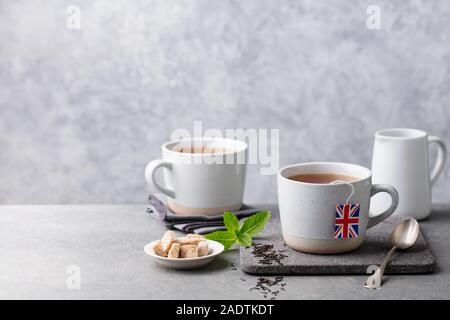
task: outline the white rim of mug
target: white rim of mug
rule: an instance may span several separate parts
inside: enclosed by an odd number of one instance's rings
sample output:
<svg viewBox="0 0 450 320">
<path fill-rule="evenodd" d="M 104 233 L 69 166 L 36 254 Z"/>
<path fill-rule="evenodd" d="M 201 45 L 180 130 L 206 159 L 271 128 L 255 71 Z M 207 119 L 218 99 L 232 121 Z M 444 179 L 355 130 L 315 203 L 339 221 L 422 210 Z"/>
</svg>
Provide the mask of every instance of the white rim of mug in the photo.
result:
<svg viewBox="0 0 450 320">
<path fill-rule="evenodd" d="M 375 139 L 396 140 L 412 140 L 419 139 L 423 138 L 427 136 L 426 132 L 418 129 L 406 128 L 386 128 L 388 129 L 384 129 L 378 130 L 375 134 Z M 404 133 L 403 135 L 399 133 Z"/>
<path fill-rule="evenodd" d="M 162 149 L 174 154 L 178 155 L 193 156 L 201 157 L 210 155 L 217 156 L 235 154 L 244 151 L 248 148 L 248 144 L 241 140 L 233 139 L 218 137 L 191 137 L 193 138 L 188 138 L 171 141 L 166 142 L 162 145 Z M 195 140 L 208 141 L 217 141 L 217 140 L 235 144 L 235 149 L 230 152 L 206 153 L 186 153 L 175 151 L 167 146 L 174 144 L 190 141 L 197 141 Z"/>
<path fill-rule="evenodd" d="M 350 184 L 354 184 L 371 178 L 372 174 L 371 170 L 363 166 L 355 164 L 342 162 L 308 162 L 304 163 L 298 163 L 286 166 L 278 170 L 278 176 L 291 183 L 303 185 L 317 186 L 324 187 L 333 187 L 345 185 Z M 303 182 L 290 179 L 282 174 L 282 172 L 291 168 L 312 166 L 310 165 L 331 165 L 340 166 L 353 167 L 365 172 L 366 174 L 362 177 L 356 180 L 346 183 L 341 182 L 332 184 L 328 183 L 315 183 Z M 349 173 L 336 172 L 341 174 L 350 175 Z M 331 173 L 327 172 L 323 171 L 319 173 Z"/>
</svg>

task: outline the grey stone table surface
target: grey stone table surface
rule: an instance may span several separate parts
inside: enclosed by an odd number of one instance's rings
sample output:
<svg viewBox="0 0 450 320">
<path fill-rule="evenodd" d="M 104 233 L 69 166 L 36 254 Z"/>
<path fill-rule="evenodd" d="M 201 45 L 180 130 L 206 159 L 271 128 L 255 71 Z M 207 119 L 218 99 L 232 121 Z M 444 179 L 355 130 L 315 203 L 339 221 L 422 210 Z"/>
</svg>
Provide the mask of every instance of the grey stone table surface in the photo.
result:
<svg viewBox="0 0 450 320">
<path fill-rule="evenodd" d="M 147 216 L 144 205 L 30 206 L 0 206 L 0 298 L 5 299 L 266 299 L 260 291 L 250 289 L 256 285 L 259 277 L 246 274 L 239 269 L 239 255 L 237 250 L 232 250 L 221 255 L 209 265 L 201 269 L 188 271 L 174 271 L 156 265 L 142 250 L 145 244 L 161 236 L 165 229 L 164 225 Z M 367 290 L 362 287 L 366 275 L 343 275 L 339 276 L 323 275 L 285 276 L 275 298 L 280 299 L 450 299 L 450 204 L 436 204 L 429 220 L 420 223 L 437 261 L 437 270 L 434 274 L 388 276 L 383 287 L 377 290 Z M 68 286 L 74 278 L 73 270 L 80 271 L 80 289 Z M 276 211 L 276 206 L 267 205 L 262 207 Z"/>
</svg>

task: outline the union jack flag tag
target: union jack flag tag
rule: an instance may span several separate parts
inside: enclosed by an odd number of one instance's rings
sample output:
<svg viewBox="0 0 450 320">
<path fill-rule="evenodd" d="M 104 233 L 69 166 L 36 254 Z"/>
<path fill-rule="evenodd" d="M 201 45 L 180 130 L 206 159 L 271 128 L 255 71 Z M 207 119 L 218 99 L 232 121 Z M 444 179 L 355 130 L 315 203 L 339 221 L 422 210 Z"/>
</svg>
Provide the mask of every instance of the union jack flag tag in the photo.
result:
<svg viewBox="0 0 450 320">
<path fill-rule="evenodd" d="M 343 239 L 352 238 L 357 238 L 359 234 L 359 226 L 360 208 L 360 204 L 354 204 L 346 203 L 336 205 L 336 210 L 335 227 L 334 238 L 339 238 Z"/>
</svg>

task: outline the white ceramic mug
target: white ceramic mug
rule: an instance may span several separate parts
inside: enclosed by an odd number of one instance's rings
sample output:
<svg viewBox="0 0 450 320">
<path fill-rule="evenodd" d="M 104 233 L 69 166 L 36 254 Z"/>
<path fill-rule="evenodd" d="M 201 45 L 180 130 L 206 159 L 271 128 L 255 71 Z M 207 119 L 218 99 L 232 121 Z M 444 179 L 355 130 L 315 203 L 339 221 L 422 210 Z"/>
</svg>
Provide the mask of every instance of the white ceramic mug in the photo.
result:
<svg viewBox="0 0 450 320">
<path fill-rule="evenodd" d="M 387 183 L 394 186 L 398 190 L 401 201 L 395 213 L 396 215 L 412 217 L 419 220 L 428 217 L 431 211 L 431 187 L 439 176 L 443 169 L 447 155 L 447 150 L 444 142 L 439 138 L 432 136 L 428 136 L 426 132 L 414 129 L 397 128 L 393 129 L 384 129 L 376 132 L 375 139 L 372 164 L 373 180 L 376 183 Z M 374 210 L 380 211 L 388 206 L 389 200 L 382 195 L 378 195 L 372 199 L 371 204 Z M 436 143 L 438 147 L 437 159 L 430 174 L 429 165 L 429 158 L 428 145 L 432 143 Z"/>
<path fill-rule="evenodd" d="M 371 171 L 364 167 L 352 164 L 328 162 L 313 162 L 291 165 L 280 169 L 278 173 L 278 199 L 282 231 L 285 242 L 291 247 L 304 252 L 322 254 L 332 254 L 345 252 L 355 249 L 360 246 L 364 239 L 367 229 L 379 223 L 391 215 L 397 207 L 398 201 L 398 193 L 394 188 L 388 185 L 372 185 L 371 178 Z M 340 238 L 336 235 L 338 219 L 336 215 L 337 205 L 346 203 L 347 199 L 351 195 L 352 188 L 354 192 L 348 200 L 348 204 L 359 205 L 358 219 L 352 222 L 352 229 L 357 236 Z M 293 176 L 308 173 L 331 173 L 351 176 L 357 179 L 348 183 L 324 184 L 303 182 L 289 179 Z M 376 216 L 369 214 L 369 203 L 370 197 L 380 192 L 387 192 L 392 198 L 392 203 L 386 211 Z M 346 224 L 346 228 L 351 226 Z"/>
<path fill-rule="evenodd" d="M 168 142 L 162 145 L 162 159 L 154 160 L 149 163 L 145 170 L 145 177 L 148 184 L 152 185 L 158 190 L 168 196 L 168 204 L 171 210 L 178 214 L 185 215 L 208 215 L 237 210 L 242 206 L 244 190 L 246 168 L 247 146 L 245 142 L 231 139 L 207 138 L 194 138 Z M 164 181 L 163 185 L 158 182 L 155 175 L 156 171 L 162 167 Z M 187 150 L 191 148 L 202 149 L 203 153 L 180 152 L 181 149 Z"/>
</svg>

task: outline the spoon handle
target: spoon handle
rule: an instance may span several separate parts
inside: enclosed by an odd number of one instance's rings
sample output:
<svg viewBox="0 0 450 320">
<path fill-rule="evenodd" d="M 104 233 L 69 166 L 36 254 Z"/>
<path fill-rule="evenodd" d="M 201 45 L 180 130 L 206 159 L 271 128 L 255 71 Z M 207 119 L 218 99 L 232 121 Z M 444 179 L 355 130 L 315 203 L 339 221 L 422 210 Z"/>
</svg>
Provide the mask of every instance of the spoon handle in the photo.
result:
<svg viewBox="0 0 450 320">
<path fill-rule="evenodd" d="M 380 280 L 382 279 L 385 269 L 390 260 L 391 257 L 396 250 L 397 248 L 395 245 L 389 252 L 383 262 L 380 267 Z"/>
</svg>

